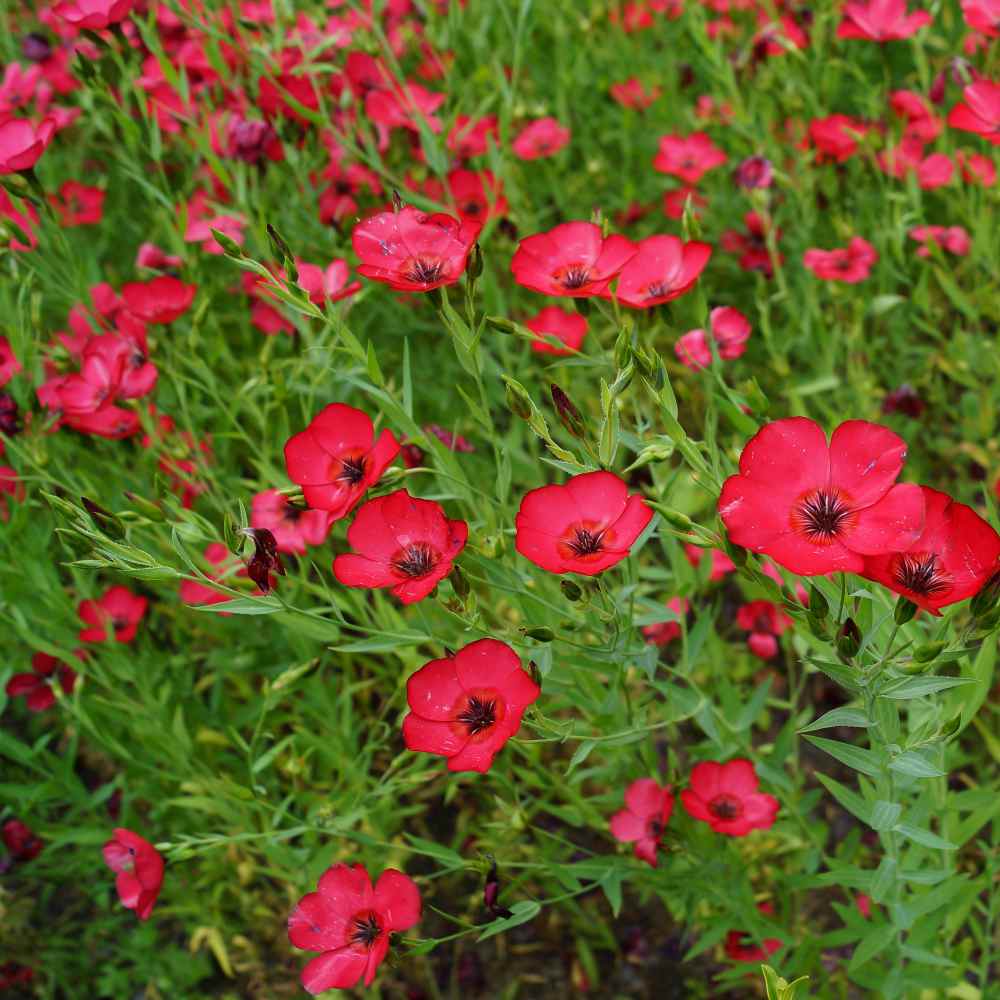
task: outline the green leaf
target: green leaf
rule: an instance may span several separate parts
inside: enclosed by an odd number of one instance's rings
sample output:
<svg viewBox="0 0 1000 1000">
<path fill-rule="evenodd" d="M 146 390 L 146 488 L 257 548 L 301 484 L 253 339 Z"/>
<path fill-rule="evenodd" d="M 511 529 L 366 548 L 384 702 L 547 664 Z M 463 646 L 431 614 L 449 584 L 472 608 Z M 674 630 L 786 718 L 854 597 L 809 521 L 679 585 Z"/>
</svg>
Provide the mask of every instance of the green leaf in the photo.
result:
<svg viewBox="0 0 1000 1000">
<path fill-rule="evenodd" d="M 870 894 L 873 900 L 878 903 L 884 903 L 895 884 L 898 867 L 896 862 L 888 856 L 884 856 L 875 872 L 875 876 L 871 883 Z"/>
<path fill-rule="evenodd" d="M 622 893 L 621 884 L 625 875 L 621 869 L 611 868 L 600 881 L 600 885 L 610 905 L 614 918 L 619 915 L 622 903 Z"/>
<path fill-rule="evenodd" d="M 918 676 L 899 679 L 891 682 L 879 693 L 883 697 L 900 700 L 920 697 L 958 686 L 972 684 L 972 678 L 958 677 Z"/>
<path fill-rule="evenodd" d="M 845 727 L 864 728 L 870 727 L 871 723 L 867 716 L 861 709 L 846 707 L 841 707 L 827 712 L 818 719 L 797 731 L 801 734 L 819 730 L 841 726 Z"/>
<path fill-rule="evenodd" d="M 572 756 L 566 770 L 568 776 L 574 769 L 585 761 L 597 744 L 594 740 L 585 740 L 579 746 Z"/>
<path fill-rule="evenodd" d="M 856 949 L 848 966 L 848 971 L 853 972 L 885 950 L 894 940 L 896 936 L 896 928 L 891 924 L 882 924 L 874 927 L 868 932 Z"/>
<path fill-rule="evenodd" d="M 956 850 L 958 846 L 926 830 L 904 823 L 900 823 L 893 827 L 895 831 L 915 842 L 929 848 L 944 850 Z"/>
<path fill-rule="evenodd" d="M 916 751 L 905 751 L 893 760 L 889 766 L 891 770 L 910 776 L 924 778 L 941 777 L 946 773 L 928 761 L 925 756 Z"/>
<path fill-rule="evenodd" d="M 871 751 L 856 747 L 850 744 L 814 736 L 806 736 L 812 743 L 839 761 L 852 769 L 873 777 L 878 777 L 882 773 L 880 757 Z"/>
<path fill-rule="evenodd" d="M 495 921 L 488 925 L 481 935 L 477 939 L 477 943 L 482 941 L 532 920 L 541 910 L 541 905 L 535 901 L 521 900 L 511 905 L 512 916 Z"/>
<path fill-rule="evenodd" d="M 443 862 L 451 868 L 464 868 L 466 864 L 465 859 L 457 852 L 439 843 L 407 834 L 406 838 L 413 850 L 417 853 L 431 857 Z"/>
<path fill-rule="evenodd" d="M 873 804 L 870 826 L 877 831 L 883 832 L 893 828 L 902 813 L 902 806 L 897 803 L 879 800 Z"/>
<path fill-rule="evenodd" d="M 817 777 L 820 781 L 842 806 L 867 825 L 872 826 L 872 806 L 862 798 L 829 776 L 817 772 Z"/>
<path fill-rule="evenodd" d="M 239 615 L 265 615 L 272 614 L 285 610 L 276 597 L 249 598 L 234 599 L 211 605 L 187 605 L 195 610 L 212 613 L 219 613 L 226 612 Z"/>
</svg>

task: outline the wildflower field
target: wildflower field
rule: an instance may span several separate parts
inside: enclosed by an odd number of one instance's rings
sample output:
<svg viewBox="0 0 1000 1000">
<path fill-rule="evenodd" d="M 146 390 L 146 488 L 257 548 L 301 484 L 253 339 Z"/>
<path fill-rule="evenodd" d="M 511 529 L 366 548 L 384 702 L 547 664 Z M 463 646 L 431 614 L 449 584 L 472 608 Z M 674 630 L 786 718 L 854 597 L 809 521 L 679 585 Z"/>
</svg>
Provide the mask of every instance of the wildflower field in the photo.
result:
<svg viewBox="0 0 1000 1000">
<path fill-rule="evenodd" d="M 1000 0 L 6 0 L 0 17 L 0 997 L 105 1000 L 266 1000 L 322 994 L 406 1000 L 693 998 L 988 1000 L 1000 996 L 1000 731 L 995 673 L 1000 627 L 1000 353 Z"/>
</svg>

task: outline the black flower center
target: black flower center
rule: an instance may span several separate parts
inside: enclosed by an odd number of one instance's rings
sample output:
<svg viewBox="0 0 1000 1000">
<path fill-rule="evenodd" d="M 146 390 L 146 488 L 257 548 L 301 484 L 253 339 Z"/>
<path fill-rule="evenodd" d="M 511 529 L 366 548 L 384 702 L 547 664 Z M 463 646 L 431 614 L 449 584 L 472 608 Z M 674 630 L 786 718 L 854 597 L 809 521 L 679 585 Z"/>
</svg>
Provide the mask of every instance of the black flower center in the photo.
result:
<svg viewBox="0 0 1000 1000">
<path fill-rule="evenodd" d="M 582 264 L 570 266 L 564 270 L 557 280 L 564 288 L 572 290 L 581 288 L 591 280 L 591 273 L 590 268 Z"/>
<path fill-rule="evenodd" d="M 436 553 L 431 547 L 423 543 L 414 543 L 405 547 L 393 560 L 393 565 L 396 570 L 405 575 L 412 578 L 422 577 L 433 569 L 437 561 Z"/>
<path fill-rule="evenodd" d="M 657 282 L 649 285 L 646 290 L 646 299 L 657 298 L 667 294 L 671 291 L 670 285 L 665 282 Z"/>
<path fill-rule="evenodd" d="M 422 258 L 414 258 L 407 266 L 404 277 L 415 283 L 429 284 L 440 280 L 444 272 L 444 263 L 439 260 L 429 260 Z"/>
<path fill-rule="evenodd" d="M 341 462 L 341 470 L 336 478 L 353 486 L 358 484 L 363 480 L 366 470 L 366 459 L 362 456 L 344 458 Z"/>
<path fill-rule="evenodd" d="M 576 556 L 596 554 L 602 550 L 604 531 L 593 532 L 587 529 L 578 527 L 574 531 L 574 535 L 566 544 Z"/>
<path fill-rule="evenodd" d="M 792 509 L 792 524 L 814 544 L 829 544 L 846 528 L 853 512 L 843 497 L 835 491 L 819 490 L 806 496 Z"/>
<path fill-rule="evenodd" d="M 708 807 L 711 813 L 719 819 L 724 820 L 732 820 L 737 818 L 743 813 L 743 806 L 740 800 L 730 795 L 723 794 L 718 796 L 711 800 Z"/>
<path fill-rule="evenodd" d="M 900 587 L 913 593 L 928 597 L 937 596 L 951 589 L 951 582 L 948 575 L 940 565 L 937 555 L 933 553 L 905 553 L 895 557 L 891 570 L 891 579 Z"/>
<path fill-rule="evenodd" d="M 350 940 L 352 944 L 359 944 L 366 948 L 371 948 L 382 932 L 382 929 L 374 912 L 354 916 L 351 925 Z"/>
<path fill-rule="evenodd" d="M 470 735 L 474 736 L 492 727 L 496 720 L 496 699 L 489 699 L 477 696 L 471 696 L 466 707 L 457 717 L 458 721 L 468 728 Z"/>
</svg>

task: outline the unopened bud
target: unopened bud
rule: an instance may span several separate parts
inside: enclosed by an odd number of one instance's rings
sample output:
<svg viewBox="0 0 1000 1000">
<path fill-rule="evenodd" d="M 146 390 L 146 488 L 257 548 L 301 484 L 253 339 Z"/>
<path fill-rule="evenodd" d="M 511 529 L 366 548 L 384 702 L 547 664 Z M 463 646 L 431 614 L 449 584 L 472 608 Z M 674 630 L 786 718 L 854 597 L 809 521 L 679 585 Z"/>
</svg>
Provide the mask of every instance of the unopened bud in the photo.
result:
<svg viewBox="0 0 1000 1000">
<path fill-rule="evenodd" d="M 818 621 L 822 621 L 829 614 L 829 605 L 824 595 L 813 585 L 811 584 L 808 595 L 808 609 L 810 616 L 814 618 Z"/>
<path fill-rule="evenodd" d="M 586 429 L 582 415 L 568 396 L 559 386 L 553 383 L 550 387 L 551 398 L 561 422 L 570 434 L 577 438 L 581 438 L 585 435 Z"/>
<path fill-rule="evenodd" d="M 838 632 L 836 643 L 838 651 L 843 657 L 850 659 L 857 655 L 862 641 L 862 635 L 857 623 L 849 616 L 844 622 Z"/>
<path fill-rule="evenodd" d="M 540 626 L 523 629 L 521 630 L 524 635 L 539 642 L 547 643 L 553 641 L 555 634 L 552 629 L 544 626 Z"/>
<path fill-rule="evenodd" d="M 150 520 L 161 522 L 166 520 L 165 514 L 160 506 L 156 503 L 131 492 L 125 490 L 124 494 L 127 499 L 135 510 Z"/>
<path fill-rule="evenodd" d="M 569 600 L 575 602 L 580 600 L 583 596 L 583 589 L 575 582 L 568 579 L 563 579 L 560 583 L 560 588 L 564 596 Z"/>
<path fill-rule="evenodd" d="M 225 255 L 234 259 L 243 259 L 245 255 L 241 247 L 230 237 L 221 231 L 210 227 L 210 231 L 217 244 L 221 247 Z"/>
<path fill-rule="evenodd" d="M 482 274 L 484 269 L 484 258 L 479 243 L 475 242 L 469 260 L 467 271 L 469 278 L 473 281 L 477 280 Z"/>
<path fill-rule="evenodd" d="M 619 332 L 614 345 L 613 354 L 615 364 L 618 369 L 622 369 L 630 362 L 632 353 L 630 331 L 623 327 Z"/>
<path fill-rule="evenodd" d="M 509 335 L 516 334 L 518 330 L 518 325 L 505 317 L 487 316 L 485 320 L 487 326 L 498 332 Z"/>
<path fill-rule="evenodd" d="M 533 408 L 531 400 L 523 386 L 511 379 L 505 379 L 506 389 L 506 398 L 508 407 L 514 415 L 526 420 L 532 416 Z"/>
<path fill-rule="evenodd" d="M 470 594 L 470 587 L 468 579 L 462 571 L 460 567 L 456 564 L 452 568 L 449 579 L 457 596 L 463 600 Z"/>
<path fill-rule="evenodd" d="M 932 641 L 919 646 L 914 650 L 912 655 L 914 660 L 920 663 L 929 663 L 936 659 L 944 649 L 947 643 L 943 641 Z"/>
<path fill-rule="evenodd" d="M 992 576 L 972 599 L 970 603 L 970 611 L 973 617 L 980 618 L 995 607 L 1000 591 L 1000 571 Z"/>
<path fill-rule="evenodd" d="M 918 609 L 917 605 L 913 602 L 906 598 L 901 596 L 897 601 L 894 610 L 894 620 L 897 625 L 903 625 L 910 621 L 915 615 Z"/>
<path fill-rule="evenodd" d="M 112 538 L 121 539 L 125 537 L 125 530 L 118 517 L 84 496 L 81 496 L 81 505 L 86 509 L 96 527 L 100 529 Z"/>
</svg>

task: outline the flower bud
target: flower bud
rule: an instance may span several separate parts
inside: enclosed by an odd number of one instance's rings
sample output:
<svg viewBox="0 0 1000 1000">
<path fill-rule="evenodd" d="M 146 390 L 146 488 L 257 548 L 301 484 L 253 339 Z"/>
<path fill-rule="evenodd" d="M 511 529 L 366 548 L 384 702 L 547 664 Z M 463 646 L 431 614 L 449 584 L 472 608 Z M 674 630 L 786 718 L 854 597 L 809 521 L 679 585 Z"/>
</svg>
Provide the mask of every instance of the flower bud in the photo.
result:
<svg viewBox="0 0 1000 1000">
<path fill-rule="evenodd" d="M 112 538 L 123 539 L 125 535 L 124 528 L 118 517 L 84 496 L 81 496 L 81 504 L 87 511 L 96 527 Z"/>
<path fill-rule="evenodd" d="M 553 641 L 556 636 L 552 629 L 544 626 L 532 627 L 521 630 L 525 637 L 534 639 L 539 642 L 546 643 Z"/>
<path fill-rule="evenodd" d="M 948 644 L 943 641 L 932 641 L 919 646 L 913 650 L 912 658 L 919 663 L 929 663 L 936 659 Z"/>
<path fill-rule="evenodd" d="M 560 580 L 560 588 L 564 596 L 569 600 L 575 602 L 580 600 L 584 596 L 582 588 L 574 581 L 567 579 Z"/>
<path fill-rule="evenodd" d="M 216 242 L 222 248 L 225 255 L 234 259 L 242 259 L 246 256 L 240 246 L 230 237 L 219 230 L 210 227 L 210 231 Z"/>
<path fill-rule="evenodd" d="M 996 605 L 998 596 L 1000 596 L 1000 571 L 992 576 L 972 599 L 970 603 L 970 611 L 974 618 L 981 618 Z"/>
<path fill-rule="evenodd" d="M 762 156 L 752 156 L 742 161 L 736 169 L 734 177 L 737 185 L 747 190 L 771 187 L 773 179 L 773 167 L 769 160 Z"/>
<path fill-rule="evenodd" d="M 151 521 L 162 522 L 166 520 L 165 514 L 160 506 L 155 502 L 142 497 L 129 491 L 124 491 L 124 495 L 136 511 L 144 516 Z"/>
<path fill-rule="evenodd" d="M 510 335 L 516 334 L 519 328 L 518 324 L 504 317 L 492 316 L 487 316 L 485 320 L 487 326 L 500 333 Z"/>
<path fill-rule="evenodd" d="M 480 248 L 480 244 L 476 242 L 473 247 L 467 268 L 467 274 L 471 281 L 475 281 L 482 275 L 484 268 L 484 257 Z"/>
<path fill-rule="evenodd" d="M 457 596 L 464 601 L 468 596 L 470 592 L 470 587 L 468 579 L 456 563 L 448 577 Z"/>
<path fill-rule="evenodd" d="M 627 328 L 623 327 L 619 332 L 614 345 L 613 354 L 615 364 L 618 369 L 622 369 L 628 364 L 631 359 L 632 353 L 630 332 Z"/>
<path fill-rule="evenodd" d="M 824 595 L 812 584 L 809 589 L 808 598 L 808 607 L 809 615 L 819 621 L 825 619 L 829 612 L 829 605 Z"/>
<path fill-rule="evenodd" d="M 562 424 L 570 434 L 577 438 L 582 438 L 586 430 L 583 418 L 579 411 L 564 391 L 554 383 L 549 385 L 553 403 Z"/>
<path fill-rule="evenodd" d="M 514 415 L 526 420 L 531 418 L 533 411 L 533 406 L 531 400 L 523 386 L 511 379 L 505 379 L 506 389 L 506 398 L 508 407 Z"/>
<path fill-rule="evenodd" d="M 910 621 L 915 615 L 918 609 L 917 605 L 908 599 L 901 596 L 897 601 L 893 614 L 894 620 L 897 625 L 903 625 Z"/>
<path fill-rule="evenodd" d="M 848 617 L 843 623 L 837 635 L 836 645 L 839 653 L 846 659 L 851 659 L 858 653 L 862 640 L 862 635 L 858 626 L 852 618 Z"/>
</svg>

